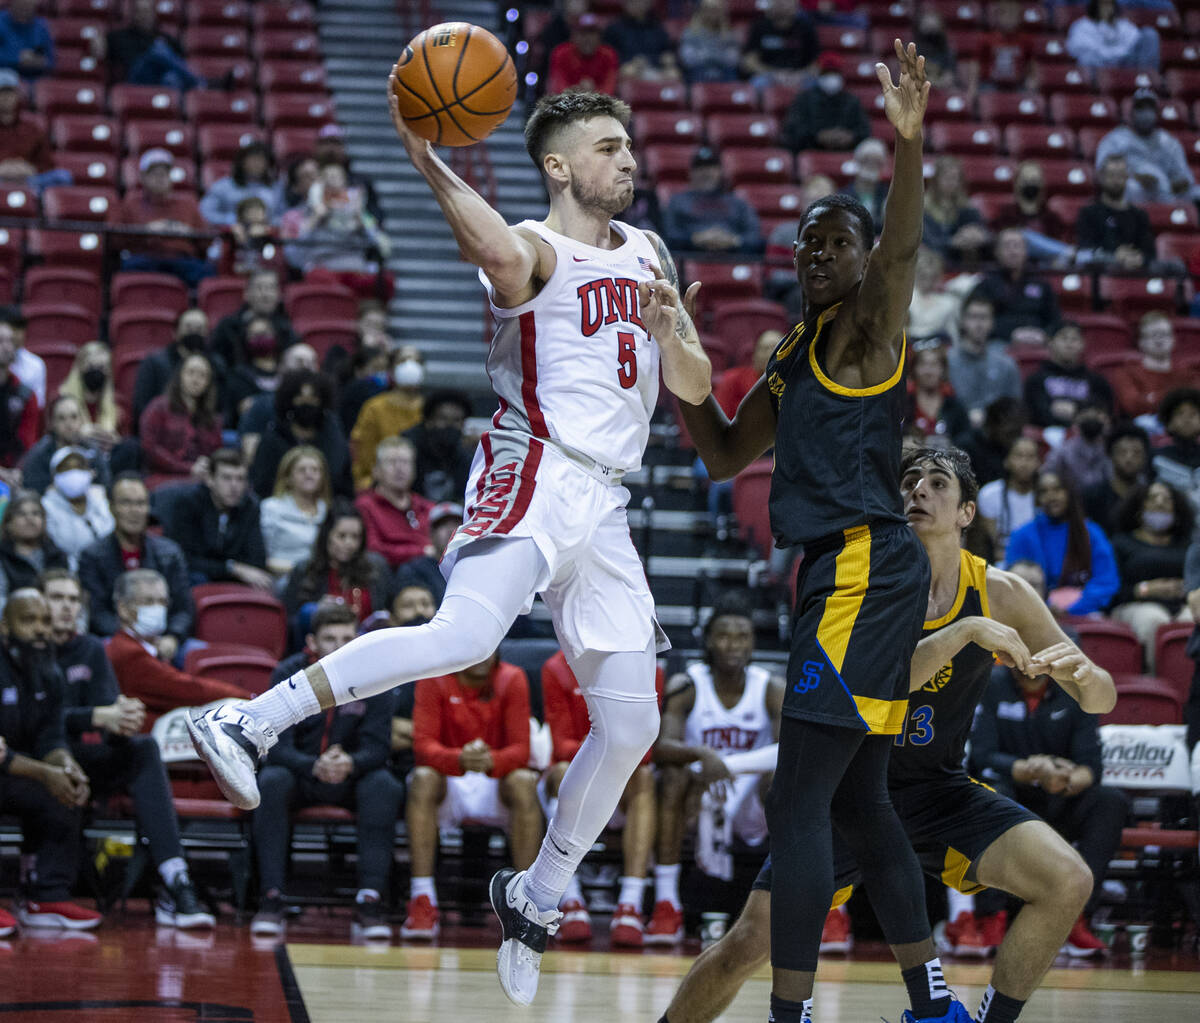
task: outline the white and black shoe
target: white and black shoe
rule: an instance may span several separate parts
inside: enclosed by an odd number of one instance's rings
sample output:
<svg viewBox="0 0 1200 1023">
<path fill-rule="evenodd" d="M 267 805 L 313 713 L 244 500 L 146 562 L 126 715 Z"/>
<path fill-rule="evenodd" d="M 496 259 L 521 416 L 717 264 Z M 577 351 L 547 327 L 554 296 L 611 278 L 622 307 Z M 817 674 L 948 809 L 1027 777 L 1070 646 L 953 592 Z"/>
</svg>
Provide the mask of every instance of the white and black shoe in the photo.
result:
<svg viewBox="0 0 1200 1023">
<path fill-rule="evenodd" d="M 250 811 L 259 805 L 260 797 L 256 780 L 258 763 L 278 740 L 275 730 L 269 726 L 263 727 L 236 704 L 227 704 L 204 711 L 195 711 L 188 715 L 187 728 L 196 752 L 208 765 L 223 795 L 237 808 Z"/>
<path fill-rule="evenodd" d="M 563 914 L 556 909 L 541 912 L 525 894 L 523 888 L 524 871 L 518 872 L 511 868 L 503 868 L 492 877 L 489 889 L 490 901 L 502 925 L 502 944 L 498 953 L 498 975 L 505 994 L 514 1003 L 521 1006 L 530 1006 L 536 994 L 540 972 L 540 963 L 549 937 L 557 932 Z"/>
<path fill-rule="evenodd" d="M 155 906 L 156 922 L 161 925 L 184 929 L 214 928 L 216 919 L 201 903 L 189 878 L 182 874 L 158 899 Z"/>
</svg>

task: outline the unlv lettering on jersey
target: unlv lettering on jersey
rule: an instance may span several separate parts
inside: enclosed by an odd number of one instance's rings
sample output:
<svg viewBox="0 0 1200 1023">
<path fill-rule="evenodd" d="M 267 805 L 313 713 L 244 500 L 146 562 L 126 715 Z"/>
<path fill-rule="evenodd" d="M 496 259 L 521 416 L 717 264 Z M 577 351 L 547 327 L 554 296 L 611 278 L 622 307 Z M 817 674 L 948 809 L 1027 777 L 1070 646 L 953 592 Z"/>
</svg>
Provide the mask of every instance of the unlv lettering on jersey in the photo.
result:
<svg viewBox="0 0 1200 1023">
<path fill-rule="evenodd" d="M 715 750 L 732 750 L 745 751 L 753 748 L 759 734 L 759 729 L 748 730 L 733 726 L 722 726 L 706 729 L 702 733 L 703 744 Z"/>
<path fill-rule="evenodd" d="M 502 518 L 506 511 L 509 499 L 518 479 L 516 472 L 518 465 L 514 462 L 493 470 L 491 481 L 487 484 L 471 512 L 468 523 L 462 527 L 462 532 L 473 537 L 479 536 L 486 532 L 494 522 Z"/>
<path fill-rule="evenodd" d="M 645 328 L 639 316 L 638 281 L 630 278 L 602 278 L 580 286 L 577 290 L 581 308 L 581 331 L 584 337 L 591 337 L 604 325 L 609 325 L 619 321 Z"/>
</svg>

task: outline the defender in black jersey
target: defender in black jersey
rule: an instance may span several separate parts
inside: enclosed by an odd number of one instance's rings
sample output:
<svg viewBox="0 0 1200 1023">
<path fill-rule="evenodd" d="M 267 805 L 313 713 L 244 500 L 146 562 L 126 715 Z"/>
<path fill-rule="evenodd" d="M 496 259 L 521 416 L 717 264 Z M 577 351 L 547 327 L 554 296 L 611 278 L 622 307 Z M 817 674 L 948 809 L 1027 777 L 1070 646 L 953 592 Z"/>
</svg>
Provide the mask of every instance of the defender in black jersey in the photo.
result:
<svg viewBox="0 0 1200 1023">
<path fill-rule="evenodd" d="M 1066 638 L 1043 602 L 1023 579 L 991 567 L 960 548 L 961 533 L 974 517 L 976 487 L 967 456 L 960 451 L 924 449 L 906 458 L 901 484 L 906 517 L 930 558 L 932 574 L 922 638 L 910 665 L 910 709 L 890 760 L 888 784 L 892 800 L 926 872 L 967 893 L 994 886 L 1026 901 L 998 951 L 993 977 L 976 1023 L 1010 1023 L 1038 985 L 1091 892 L 1093 877 L 1080 856 L 1050 827 L 1016 803 L 968 777 L 964 768 L 964 747 L 995 657 L 1029 674 L 1048 674 L 1088 712 L 1103 713 L 1116 703 L 1112 679 Z M 767 956 L 772 868 L 768 860 L 737 923 L 723 940 L 704 952 L 682 984 L 663 1020 L 672 1023 L 704 1023 L 715 1018 Z M 843 845 L 834 855 L 838 890 L 833 905 L 846 900 L 860 877 L 856 863 Z"/>
<path fill-rule="evenodd" d="M 894 42 L 901 76 L 897 87 L 884 63 L 876 64 L 886 115 L 896 130 L 893 174 L 879 241 L 867 209 L 850 197 L 835 194 L 815 201 L 801 216 L 793 257 L 804 300 L 804 319 L 780 345 L 730 423 L 712 399 L 696 407 L 681 403 L 683 418 L 712 479 L 729 479 L 773 445 L 776 456 L 769 505 L 777 543 L 803 546 L 776 771 L 767 806 L 772 860 L 781 876 L 804 878 L 804 884 L 776 886 L 771 892 L 772 1023 L 807 1023 L 821 931 L 833 890 L 833 824 L 865 873 L 877 916 L 902 969 L 912 1008 L 902 1021 L 967 1019 L 943 983 L 925 912 L 921 869 L 886 793 L 887 762 L 892 742 L 904 724 L 909 662 L 918 641 L 929 579 L 928 560 L 905 523 L 898 490 L 903 410 L 904 324 L 911 296 L 923 219 L 922 126 L 930 88 L 916 45 Z"/>
</svg>

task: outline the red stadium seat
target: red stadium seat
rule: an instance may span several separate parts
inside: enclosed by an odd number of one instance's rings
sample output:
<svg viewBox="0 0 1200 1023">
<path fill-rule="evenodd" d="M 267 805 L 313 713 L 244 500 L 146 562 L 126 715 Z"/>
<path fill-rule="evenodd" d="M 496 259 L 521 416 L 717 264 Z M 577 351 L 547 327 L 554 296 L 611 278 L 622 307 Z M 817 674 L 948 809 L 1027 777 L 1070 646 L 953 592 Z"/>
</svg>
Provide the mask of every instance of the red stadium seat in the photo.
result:
<svg viewBox="0 0 1200 1023">
<path fill-rule="evenodd" d="M 263 103 L 263 121 L 272 130 L 284 127 L 318 128 L 326 124 L 336 122 L 336 111 L 332 102 L 328 97 L 321 94 L 312 95 L 275 93 L 265 97 Z"/>
<path fill-rule="evenodd" d="M 36 109 L 46 120 L 62 114 L 94 116 L 103 116 L 105 112 L 103 88 L 92 81 L 43 79 L 33 86 L 33 102 Z"/>
<path fill-rule="evenodd" d="M 315 61 L 320 58 L 320 44 L 317 36 L 314 32 L 306 30 L 278 29 L 265 29 L 255 37 L 254 55 L 260 62 L 266 59 Z"/>
<path fill-rule="evenodd" d="M 764 114 L 727 114 L 713 114 L 707 118 L 706 133 L 709 141 L 720 149 L 745 146 L 766 146 L 779 139 L 780 126 L 777 118 Z"/>
<path fill-rule="evenodd" d="M 967 93 L 955 90 L 937 90 L 931 94 L 926 112 L 931 123 L 951 121 L 974 121 L 976 117 L 970 97 Z M 881 102 L 882 93 L 877 91 L 876 95 Z M 883 108 L 880 102 L 879 109 Z"/>
<path fill-rule="evenodd" d="M 258 68 L 258 82 L 264 93 L 280 92 L 287 93 L 305 93 L 328 92 L 326 77 L 323 66 L 319 64 L 306 64 L 302 62 L 290 60 L 274 61 L 265 59 Z M 682 89 L 677 83 L 671 83 L 673 88 Z"/>
<path fill-rule="evenodd" d="M 51 220 L 106 221 L 119 202 L 115 189 L 102 186 L 75 185 L 49 187 L 42 194 L 42 206 L 45 217 Z"/>
<path fill-rule="evenodd" d="M 1160 99 L 1159 108 L 1159 124 L 1173 134 L 1187 130 L 1190 120 L 1188 105 L 1183 99 Z M 1128 123 L 1132 112 L 1132 97 L 1126 97 L 1121 103 L 1121 112 L 1122 120 Z"/>
<path fill-rule="evenodd" d="M 184 50 L 188 57 L 197 56 L 211 56 L 241 58 L 249 54 L 249 38 L 246 29 L 236 26 L 221 26 L 211 27 L 197 26 L 186 29 L 182 39 Z"/>
<path fill-rule="evenodd" d="M 1084 334 L 1088 352 L 1122 352 L 1132 350 L 1134 339 L 1128 321 L 1112 314 L 1070 309 L 1069 316 L 1078 323 Z M 1090 286 L 1087 297 L 1090 303 Z"/>
<path fill-rule="evenodd" d="M 286 645 L 287 622 L 284 607 L 276 598 L 246 586 L 221 583 L 208 583 L 193 587 L 192 594 L 195 607 L 194 638 L 205 640 L 246 643 L 267 651 L 277 658 L 283 655 Z"/>
<path fill-rule="evenodd" d="M 931 127 L 929 136 L 931 149 L 938 152 L 958 154 L 987 155 L 998 153 L 1001 147 L 1000 131 L 996 125 L 979 122 L 934 122 Z"/>
<path fill-rule="evenodd" d="M 1135 675 L 1141 672 L 1143 654 L 1141 645 L 1136 635 L 1129 626 L 1110 620 L 1077 619 L 1071 621 L 1071 626 L 1078 635 L 1080 647 L 1087 656 L 1110 673 Z"/>
<path fill-rule="evenodd" d="M 112 87 L 108 98 L 113 114 L 123 121 L 136 120 L 161 120 L 178 121 L 182 115 L 179 93 L 173 89 L 155 86 L 120 84 Z"/>
<path fill-rule="evenodd" d="M 1200 68 L 1174 68 L 1167 71 L 1164 76 L 1164 83 L 1170 95 L 1175 98 L 1190 102 L 1200 99 Z"/>
<path fill-rule="evenodd" d="M 260 2 L 253 5 L 252 21 L 256 30 L 273 29 L 312 30 L 315 26 L 315 15 L 311 4 L 300 2 Z"/>
<path fill-rule="evenodd" d="M 1124 366 L 1140 362 L 1141 356 L 1139 352 L 1127 349 L 1119 351 L 1093 351 L 1089 349 L 1085 354 L 1084 360 L 1088 368 L 1105 375 L 1111 370 Z"/>
<path fill-rule="evenodd" d="M 1138 89 L 1145 88 L 1160 92 L 1162 83 L 1156 72 L 1131 68 L 1101 68 L 1096 70 L 1096 88 L 1099 93 L 1119 100 L 1131 96 Z"/>
<path fill-rule="evenodd" d="M 20 271 L 24 256 L 26 236 L 23 230 L 14 228 L 0 227 L 0 272 L 5 276 L 11 297 L 11 286 Z"/>
<path fill-rule="evenodd" d="M 195 191 L 196 181 L 193 161 L 189 158 L 181 158 L 169 169 L 169 177 L 175 190 L 180 191 Z M 128 156 L 121 163 L 121 179 L 127 192 L 140 189 L 140 174 L 137 156 Z"/>
<path fill-rule="evenodd" d="M 104 38 L 108 29 L 107 16 L 103 14 L 98 18 L 94 15 L 81 17 L 58 17 L 47 19 L 50 33 L 56 48 L 81 49 L 88 52 L 94 52 L 94 44 Z"/>
<path fill-rule="evenodd" d="M 1158 258 L 1166 260 L 1175 259 L 1189 267 L 1193 266 L 1200 268 L 1200 233 L 1182 233 L 1171 232 L 1158 235 L 1156 245 Z M 1200 276 L 1200 272 L 1193 270 L 1193 276 Z"/>
<path fill-rule="evenodd" d="M 664 82 L 635 79 L 628 79 L 620 83 L 618 94 L 634 110 L 687 110 L 688 94 L 686 85 L 678 82 Z"/>
<path fill-rule="evenodd" d="M 188 673 L 229 683 L 256 696 L 270 688 L 271 677 L 278 664 L 278 659 L 268 651 L 251 647 L 240 649 L 230 649 L 241 644 L 213 643 L 206 647 L 191 650 L 185 659 L 184 668 Z"/>
<path fill-rule="evenodd" d="M 63 81 L 89 82 L 101 88 L 106 84 L 107 63 L 99 60 L 89 52 L 70 50 L 57 50 L 55 59 L 56 75 Z"/>
<path fill-rule="evenodd" d="M 997 92 L 984 92 L 978 97 L 979 115 L 982 120 L 1004 125 L 1012 125 L 1020 123 L 1043 124 L 1046 118 L 1046 102 L 1041 94 Z"/>
<path fill-rule="evenodd" d="M 721 151 L 720 161 L 725 183 L 731 187 L 749 183 L 773 183 L 782 184 L 790 182 L 793 177 L 793 156 L 787 149 L 766 147 L 758 148 L 745 147 Z"/>
<path fill-rule="evenodd" d="M 699 314 L 705 326 L 718 305 L 726 301 L 761 297 L 762 292 L 763 270 L 761 262 L 714 262 L 687 260 L 680 276 L 689 283 L 700 281 L 704 283 L 698 296 Z"/>
<path fill-rule="evenodd" d="M 817 32 L 818 40 L 821 50 L 835 50 L 839 52 L 854 51 L 864 51 L 868 49 L 868 39 L 866 31 L 861 29 L 834 25 L 817 25 Z"/>
<path fill-rule="evenodd" d="M 1200 44 L 1194 40 L 1161 40 L 1160 45 L 1160 55 L 1162 67 L 1166 70 L 1177 68 L 1186 70 L 1200 68 Z"/>
<path fill-rule="evenodd" d="M 1117 703 L 1114 709 L 1100 718 L 1100 724 L 1141 724 L 1146 725 L 1177 724 L 1181 719 L 1181 702 L 1171 686 L 1159 678 L 1135 673 L 1126 673 L 1120 676 L 1114 673 L 1114 680 L 1117 690 Z"/>
<path fill-rule="evenodd" d="M 646 146 L 652 144 L 699 144 L 702 140 L 703 123 L 701 118 L 693 113 L 678 113 L 666 111 L 647 111 L 634 114 L 631 119 L 631 134 L 639 146 Z"/>
<path fill-rule="evenodd" d="M 1172 622 L 1159 626 L 1155 639 L 1155 675 L 1168 684 L 1182 703 L 1186 702 L 1197 667 L 1196 661 L 1187 654 L 1187 644 L 1195 629 L 1195 625 L 1190 622 Z"/>
<path fill-rule="evenodd" d="M 192 126 L 181 121 L 138 121 L 126 122 L 124 130 L 124 143 L 126 151 L 135 157 L 151 148 L 164 148 L 182 160 L 191 160 L 194 148 L 194 134 Z"/>
<path fill-rule="evenodd" d="M 275 129 L 271 134 L 269 145 L 276 159 L 283 164 L 293 157 L 311 154 L 316 144 L 318 132 L 318 128 L 284 127 Z"/>
<path fill-rule="evenodd" d="M 57 302 L 68 303 L 83 310 L 94 319 L 98 319 L 102 309 L 102 295 L 100 278 L 82 270 L 42 266 L 29 268 L 24 277 L 23 288 L 23 302 L 42 304 Z"/>
<path fill-rule="evenodd" d="M 1081 164 L 1074 158 L 1057 159 L 1045 158 L 1040 161 L 1043 173 L 1047 195 L 1070 194 L 1090 197 L 1094 195 L 1093 174 L 1091 167 Z"/>
<path fill-rule="evenodd" d="M 41 259 L 46 265 L 83 269 L 97 275 L 101 273 L 103 264 L 104 244 L 100 234 L 92 232 L 76 233 L 35 228 L 29 231 L 27 240 L 29 256 Z"/>
<path fill-rule="evenodd" d="M 759 99 L 756 91 L 749 83 L 699 82 L 692 85 L 690 96 L 690 106 L 694 112 L 706 118 L 714 114 L 738 113 L 743 114 L 757 114 L 760 109 Z"/>
<path fill-rule="evenodd" d="M 1012 184 L 1016 169 L 1016 161 L 1007 157 L 975 155 L 960 156 L 965 186 L 969 192 L 996 191 L 1011 195 Z"/>
<path fill-rule="evenodd" d="M 227 82 L 231 89 L 243 90 L 254 86 L 257 65 L 247 57 L 205 56 L 188 57 L 189 65 L 193 71 L 210 82 Z"/>
<path fill-rule="evenodd" d="M 797 180 L 807 181 L 814 175 L 826 175 L 839 185 L 851 179 L 856 170 L 852 152 L 830 152 L 811 150 L 799 153 L 797 160 Z"/>
<path fill-rule="evenodd" d="M 1088 197 L 1076 195 L 1053 195 L 1047 201 L 1046 206 L 1059 217 L 1066 226 L 1069 238 L 1074 236 L 1075 227 L 1080 210 L 1091 203 L 1092 199 Z"/>
<path fill-rule="evenodd" d="M 733 300 L 724 302 L 715 310 L 709 334 L 720 338 L 722 347 L 731 349 L 733 364 L 749 364 L 756 341 L 763 331 L 773 329 L 786 333 L 791 325 L 786 309 L 780 304 L 764 299 L 748 299 L 739 301 Z"/>
<path fill-rule="evenodd" d="M 165 347 L 173 342 L 177 315 L 169 310 L 133 306 L 113 308 L 109 318 L 109 340 L 114 359 L 122 351 L 135 351 L 145 354 Z"/>
<path fill-rule="evenodd" d="M 1154 232 L 1188 233 L 1196 230 L 1200 225 L 1195 204 L 1188 202 L 1154 202 L 1142 204 L 1150 220 L 1151 227 Z"/>
<path fill-rule="evenodd" d="M 1114 127 L 1120 123 L 1120 114 L 1117 104 L 1110 96 L 1082 95 L 1071 93 L 1055 93 L 1050 95 L 1048 106 L 1051 120 L 1059 124 L 1077 129 L 1088 126 L 1099 127 Z"/>
<path fill-rule="evenodd" d="M 76 345 L 68 341 L 47 341 L 29 348 L 46 364 L 46 389 L 47 401 L 52 400 L 73 367 L 78 349 Z"/>
<path fill-rule="evenodd" d="M 783 219 L 798 219 L 804 207 L 804 196 L 801 185 L 796 184 L 757 184 L 740 186 L 738 193 L 754 207 L 760 219 L 764 220 L 764 232 L 767 232 L 766 221 L 777 221 Z"/>
<path fill-rule="evenodd" d="M 770 558 L 775 544 L 768 511 L 771 477 L 774 463 L 772 458 L 760 458 L 734 477 L 732 498 L 734 514 L 742 537 L 756 547 L 763 558 Z"/>
<path fill-rule="evenodd" d="M 244 26 L 249 18 L 250 12 L 248 5 L 237 0 L 191 0 L 189 7 L 189 16 L 193 24 L 207 26 Z"/>
<path fill-rule="evenodd" d="M 210 326 L 215 326 L 222 318 L 235 312 L 241 307 L 244 301 L 245 279 L 238 277 L 208 277 L 200 281 L 197 287 L 197 304 L 204 311 L 210 322 Z"/>
<path fill-rule="evenodd" d="M 232 160 L 240 148 L 252 141 L 267 142 L 266 132 L 258 126 L 243 125 L 207 124 L 197 129 L 197 143 L 201 159 L 205 161 L 214 158 Z"/>
<path fill-rule="evenodd" d="M 1043 275 L 1052 287 L 1064 312 L 1092 312 L 1093 306 L 1091 279 L 1087 274 L 1073 273 L 1048 273 Z"/>
<path fill-rule="evenodd" d="M 358 298 L 349 290 L 336 285 L 300 283 L 288 284 L 284 291 L 284 305 L 290 319 L 294 321 L 307 320 L 339 320 L 353 324 L 358 314 Z"/>
<path fill-rule="evenodd" d="M 1038 89 L 1043 95 L 1062 94 L 1094 95 L 1094 88 L 1089 75 L 1075 65 L 1073 58 L 1068 58 L 1069 64 L 1047 64 L 1039 60 L 1037 64 L 1036 76 Z"/>
<path fill-rule="evenodd" d="M 1100 294 L 1102 301 L 1118 315 L 1134 320 L 1149 311 L 1156 310 L 1171 315 L 1175 312 L 1178 304 L 1177 281 L 1168 278 L 1156 277 L 1145 278 L 1133 277 L 1101 276 L 1100 281 Z"/>
<path fill-rule="evenodd" d="M 1036 345 L 1012 344 L 1008 353 L 1017 366 L 1023 381 L 1037 369 L 1041 366 L 1048 357 L 1048 351 L 1044 346 Z"/>
<path fill-rule="evenodd" d="M 188 308 L 188 291 L 182 281 L 170 274 L 156 273 L 125 272 L 115 274 L 110 281 L 110 303 L 113 310 L 139 308 L 166 311 L 176 316 Z"/>
<path fill-rule="evenodd" d="M 646 170 L 651 180 L 658 184 L 677 182 L 688 182 L 691 160 L 696 150 L 696 145 L 646 145 L 642 155 Z"/>
<path fill-rule="evenodd" d="M 780 85 L 769 85 L 763 90 L 761 97 L 763 112 L 776 116 L 782 121 L 787 111 L 797 94 L 797 90 L 794 86 Z"/>
<path fill-rule="evenodd" d="M 40 211 L 40 204 L 36 193 L 22 185 L 0 185 L 0 215 L 7 217 L 38 218 Z"/>
<path fill-rule="evenodd" d="M 63 18 L 79 18 L 97 21 L 117 21 L 120 13 L 120 5 L 119 0 L 58 0 L 54 6 L 56 15 Z"/>
<path fill-rule="evenodd" d="M 22 311 L 27 321 L 26 342 L 32 351 L 38 350 L 39 346 L 47 342 L 65 342 L 77 346 L 98 338 L 98 323 L 96 317 L 78 306 L 61 302 L 37 303 L 25 302 L 22 306 Z"/>
<path fill-rule="evenodd" d="M 1090 127 L 1082 127 L 1077 134 L 1080 152 L 1087 165 L 1094 166 L 1099 145 L 1105 136 L 1109 134 L 1109 130 L 1104 128 Z"/>
<path fill-rule="evenodd" d="M 329 350 L 338 345 L 348 350 L 352 349 L 356 340 L 356 329 L 353 319 L 334 319 L 320 318 L 303 321 L 293 321 L 293 326 L 304 342 L 315 348 L 320 359 L 324 359 Z"/>
<path fill-rule="evenodd" d="M 76 184 L 114 187 L 118 184 L 117 163 L 114 157 L 100 154 L 78 153 L 70 153 L 61 151 L 54 154 L 55 167 L 68 171 Z"/>
<path fill-rule="evenodd" d="M 1068 127 L 1027 124 L 1011 124 L 1006 127 L 1003 134 L 1005 147 L 1010 155 L 1018 159 L 1038 159 L 1046 157 L 1060 158 L 1076 156 L 1077 140 L 1074 132 Z"/>
<path fill-rule="evenodd" d="M 91 115 L 59 115 L 51 120 L 50 136 L 56 148 L 80 152 L 96 152 L 114 156 L 118 155 L 119 139 L 116 122 L 108 118 Z"/>
</svg>

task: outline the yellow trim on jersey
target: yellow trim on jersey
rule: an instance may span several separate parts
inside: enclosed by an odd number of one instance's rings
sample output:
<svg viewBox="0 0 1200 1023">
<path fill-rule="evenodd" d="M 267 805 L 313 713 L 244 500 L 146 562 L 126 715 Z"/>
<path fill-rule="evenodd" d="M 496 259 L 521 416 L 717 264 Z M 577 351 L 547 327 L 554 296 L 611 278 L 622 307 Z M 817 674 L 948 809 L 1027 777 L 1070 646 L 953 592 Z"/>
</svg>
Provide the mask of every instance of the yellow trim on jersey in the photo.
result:
<svg viewBox="0 0 1200 1023">
<path fill-rule="evenodd" d="M 840 302 L 825 310 L 819 317 L 812 341 L 808 350 L 809 363 L 814 375 L 824 388 L 836 394 L 851 397 L 867 397 L 884 393 L 896 385 L 903 376 L 906 354 L 906 334 L 902 333 L 902 345 L 897 367 L 892 376 L 880 384 L 863 388 L 850 388 L 835 382 L 824 373 L 818 362 L 816 354 L 816 344 L 826 320 L 832 317 L 840 307 Z"/>
<path fill-rule="evenodd" d="M 830 909 L 831 911 L 845 904 L 850 898 L 854 889 L 854 885 L 852 884 L 841 888 L 835 892 L 831 902 Z"/>
<path fill-rule="evenodd" d="M 973 861 L 951 847 L 947 847 L 941 879 L 947 885 L 954 888 L 964 894 L 973 894 L 983 890 L 987 886 L 966 880 L 966 875 Z"/>
<path fill-rule="evenodd" d="M 871 550 L 870 527 L 864 525 L 843 530 L 844 546 L 835 558 L 835 590 L 826 600 L 816 635 L 817 640 L 837 674 L 841 674 L 852 631 L 868 588 Z"/>
<path fill-rule="evenodd" d="M 908 699 L 886 700 L 854 695 L 853 699 L 859 714 L 867 725 L 872 734 L 896 735 L 902 731 L 908 711 Z"/>
<path fill-rule="evenodd" d="M 774 354 L 775 361 L 782 361 L 791 355 L 798 342 L 804 335 L 804 329 L 805 325 L 802 321 L 794 328 L 788 336 L 783 339 Z"/>
<path fill-rule="evenodd" d="M 949 611 L 938 619 L 923 622 L 923 631 L 931 631 L 949 624 L 959 615 L 969 589 L 975 589 L 980 593 L 982 614 L 990 618 L 986 594 L 986 579 L 987 563 L 982 559 L 961 548 L 960 553 L 959 580 L 954 603 Z"/>
</svg>

